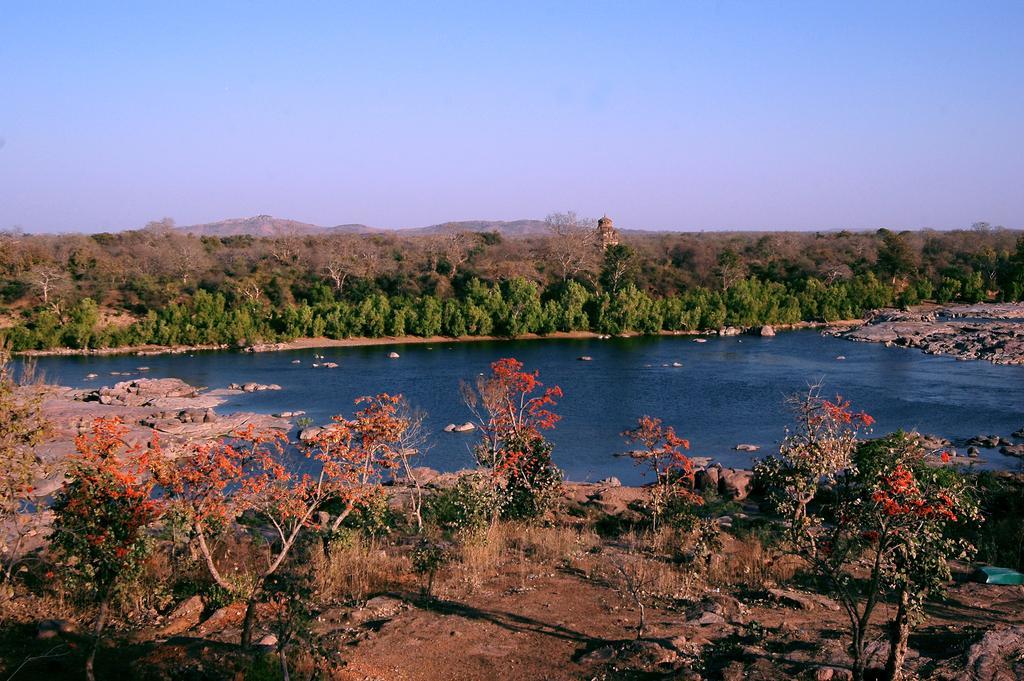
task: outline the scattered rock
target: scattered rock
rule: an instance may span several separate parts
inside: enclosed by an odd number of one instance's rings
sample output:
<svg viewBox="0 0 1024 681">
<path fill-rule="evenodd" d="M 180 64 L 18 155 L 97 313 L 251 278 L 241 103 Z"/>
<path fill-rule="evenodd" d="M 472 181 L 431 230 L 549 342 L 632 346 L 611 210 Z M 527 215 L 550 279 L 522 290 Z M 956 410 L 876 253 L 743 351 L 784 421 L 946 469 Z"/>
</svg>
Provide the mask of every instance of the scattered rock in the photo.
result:
<svg viewBox="0 0 1024 681">
<path fill-rule="evenodd" d="M 600 486 L 601 485 L 612 487 L 621 487 L 622 485 L 621 481 L 616 477 L 612 476 L 603 479 L 599 481 Z"/>
<path fill-rule="evenodd" d="M 718 332 L 719 336 L 736 336 L 743 332 L 739 327 L 733 327 L 728 327 L 720 328 Z"/>
<path fill-rule="evenodd" d="M 1002 446 L 999 451 L 1003 454 L 1020 458 L 1024 458 L 1024 444 L 1018 445 Z"/>
</svg>

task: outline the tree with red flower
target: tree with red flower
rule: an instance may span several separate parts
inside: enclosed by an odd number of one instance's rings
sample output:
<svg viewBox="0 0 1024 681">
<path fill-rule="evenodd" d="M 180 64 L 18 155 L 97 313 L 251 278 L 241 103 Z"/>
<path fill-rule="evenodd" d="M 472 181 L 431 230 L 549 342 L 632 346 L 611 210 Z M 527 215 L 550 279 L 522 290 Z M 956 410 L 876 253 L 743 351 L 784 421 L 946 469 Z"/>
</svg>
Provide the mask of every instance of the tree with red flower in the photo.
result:
<svg viewBox="0 0 1024 681">
<path fill-rule="evenodd" d="M 181 465 L 161 479 L 170 498 L 190 521 L 193 533 L 212 579 L 223 588 L 245 599 L 247 606 L 241 639 L 243 647 L 251 646 L 255 610 L 267 582 L 287 559 L 304 531 L 313 525 L 313 519 L 329 504 L 340 503 L 342 510 L 330 527 L 336 531 L 349 513 L 379 488 L 384 475 L 399 465 L 398 447 L 410 422 L 398 411 L 403 402 L 400 395 L 381 394 L 356 400 L 362 407 L 351 420 L 337 416 L 308 443 L 303 452 L 314 465 L 314 472 L 299 472 L 296 460 L 288 460 L 287 435 L 278 431 L 260 431 L 250 426 L 219 442 L 199 444 L 191 448 Z M 209 543 L 210 534 L 228 527 L 247 511 L 272 532 L 273 540 L 267 540 L 261 531 L 251 533 L 256 541 L 266 542 L 269 551 L 266 563 L 251 568 L 239 577 L 230 579 L 220 568 Z"/>
<path fill-rule="evenodd" d="M 119 417 L 95 419 L 90 431 L 76 437 L 76 453 L 68 461 L 67 480 L 56 496 L 53 506 L 54 516 L 51 545 L 60 558 L 60 566 L 66 578 L 77 586 L 76 592 L 98 604 L 98 613 L 94 626 L 94 642 L 86 661 L 86 676 L 92 681 L 94 661 L 106 623 L 111 600 L 126 578 L 138 570 L 148 554 L 147 529 L 164 512 L 164 503 L 153 494 L 164 456 L 155 435 L 149 445 L 129 444 L 126 439 L 128 431 Z"/>
<path fill-rule="evenodd" d="M 557 497 L 561 484 L 561 473 L 551 459 L 552 447 L 542 433 L 553 428 L 561 418 L 553 409 L 563 394 L 558 386 L 544 388 L 537 371 L 524 371 L 523 363 L 513 358 L 503 358 L 492 363 L 490 376 L 480 376 L 474 385 L 463 384 L 462 393 L 465 402 L 475 417 L 482 434 L 482 441 L 473 449 L 477 464 L 488 473 L 492 481 L 505 495 L 505 506 L 503 511 L 507 516 L 535 517 L 544 513 Z"/>
</svg>

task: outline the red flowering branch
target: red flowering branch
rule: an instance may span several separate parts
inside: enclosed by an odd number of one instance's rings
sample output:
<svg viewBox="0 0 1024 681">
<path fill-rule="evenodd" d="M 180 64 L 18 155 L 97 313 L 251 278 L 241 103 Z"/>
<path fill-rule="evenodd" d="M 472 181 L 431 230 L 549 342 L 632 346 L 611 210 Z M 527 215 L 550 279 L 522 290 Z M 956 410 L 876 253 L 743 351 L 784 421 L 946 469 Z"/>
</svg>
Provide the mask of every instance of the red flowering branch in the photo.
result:
<svg viewBox="0 0 1024 681">
<path fill-rule="evenodd" d="M 661 419 L 648 416 L 638 418 L 637 426 L 621 434 L 627 442 L 641 444 L 643 449 L 632 450 L 629 454 L 637 465 L 646 465 L 654 475 L 655 481 L 650 490 L 653 513 L 653 528 L 657 528 L 658 519 L 672 500 L 680 500 L 699 504 L 704 500 L 693 492 L 694 474 L 693 461 L 682 452 L 690 448 L 689 441 L 677 435 L 673 427 L 663 425 Z"/>
</svg>

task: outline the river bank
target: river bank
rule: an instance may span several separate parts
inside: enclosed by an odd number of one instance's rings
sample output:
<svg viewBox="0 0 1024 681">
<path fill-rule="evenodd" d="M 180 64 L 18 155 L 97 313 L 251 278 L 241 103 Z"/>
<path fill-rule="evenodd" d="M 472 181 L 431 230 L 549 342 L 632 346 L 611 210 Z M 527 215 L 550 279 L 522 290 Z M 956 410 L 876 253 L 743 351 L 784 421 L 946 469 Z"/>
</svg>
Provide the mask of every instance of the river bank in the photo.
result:
<svg viewBox="0 0 1024 681">
<path fill-rule="evenodd" d="M 613 336 L 589 331 L 574 331 L 543 334 L 524 334 L 510 337 L 491 335 L 470 335 L 454 337 L 440 336 L 415 336 L 355 337 L 340 339 L 321 337 L 305 337 L 286 341 L 234 346 L 222 344 L 178 345 L 173 346 L 157 345 L 142 345 L 105 348 L 58 348 L 43 350 L 27 350 L 13 353 L 23 357 L 134 355 L 145 356 L 184 354 L 205 351 L 239 350 L 246 352 L 270 352 L 309 349 L 396 345 L 484 342 L 489 341 L 575 339 L 607 339 Z M 863 319 L 826 322 L 800 322 L 793 324 L 768 325 L 749 327 L 730 326 L 715 330 L 692 330 L 664 331 L 654 334 L 626 333 L 614 337 L 627 338 L 645 335 L 660 336 L 731 336 L 751 333 L 763 335 L 773 335 L 777 331 L 784 331 L 808 329 L 846 329 L 863 324 Z"/>
</svg>

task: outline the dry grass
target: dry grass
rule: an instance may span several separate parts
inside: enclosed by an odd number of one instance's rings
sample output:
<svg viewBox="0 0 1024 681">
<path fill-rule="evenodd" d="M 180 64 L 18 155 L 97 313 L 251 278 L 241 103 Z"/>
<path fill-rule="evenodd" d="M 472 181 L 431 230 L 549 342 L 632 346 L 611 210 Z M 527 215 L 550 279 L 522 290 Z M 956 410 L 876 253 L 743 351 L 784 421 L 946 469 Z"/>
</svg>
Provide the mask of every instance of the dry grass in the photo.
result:
<svg viewBox="0 0 1024 681">
<path fill-rule="evenodd" d="M 742 587 L 752 589 L 763 589 L 787 582 L 792 579 L 800 566 L 800 560 L 791 556 L 779 555 L 774 551 L 765 548 L 757 538 L 749 537 L 742 541 L 729 541 L 726 548 L 712 563 L 708 578 L 710 583 L 725 587 Z"/>
<path fill-rule="evenodd" d="M 361 541 L 356 541 L 349 544 L 334 545 L 328 553 L 321 545 L 311 547 L 308 556 L 308 565 L 316 592 L 327 602 L 347 602 L 364 600 L 373 594 L 400 588 L 411 578 L 412 566 L 408 557 L 372 547 Z"/>
<path fill-rule="evenodd" d="M 510 526 L 509 530 L 512 534 L 514 546 L 522 551 L 524 556 L 535 562 L 545 564 L 571 563 L 600 543 L 600 538 L 592 530 L 566 526 L 545 527 L 525 525 L 523 526 Z"/>
</svg>

